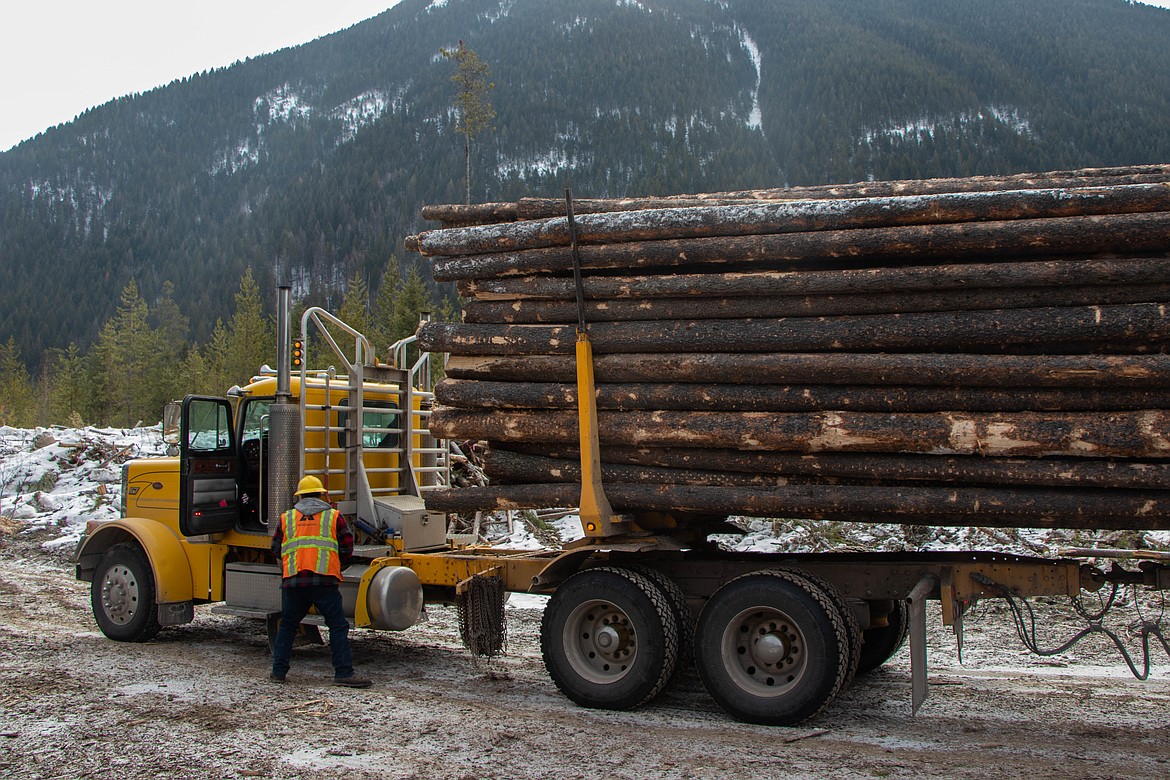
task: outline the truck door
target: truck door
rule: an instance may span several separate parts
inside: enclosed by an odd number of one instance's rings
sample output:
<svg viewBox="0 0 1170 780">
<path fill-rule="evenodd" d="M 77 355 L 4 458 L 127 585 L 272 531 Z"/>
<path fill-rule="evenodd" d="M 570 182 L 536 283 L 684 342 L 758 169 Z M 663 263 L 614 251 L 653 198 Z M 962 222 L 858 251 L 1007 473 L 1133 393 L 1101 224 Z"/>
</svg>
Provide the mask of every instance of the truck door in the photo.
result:
<svg viewBox="0 0 1170 780">
<path fill-rule="evenodd" d="M 188 396 L 182 401 L 180 455 L 180 530 L 186 536 L 223 532 L 235 528 L 238 518 L 237 458 L 238 450 L 232 423 L 232 411 L 229 402 L 222 398 Z"/>
</svg>

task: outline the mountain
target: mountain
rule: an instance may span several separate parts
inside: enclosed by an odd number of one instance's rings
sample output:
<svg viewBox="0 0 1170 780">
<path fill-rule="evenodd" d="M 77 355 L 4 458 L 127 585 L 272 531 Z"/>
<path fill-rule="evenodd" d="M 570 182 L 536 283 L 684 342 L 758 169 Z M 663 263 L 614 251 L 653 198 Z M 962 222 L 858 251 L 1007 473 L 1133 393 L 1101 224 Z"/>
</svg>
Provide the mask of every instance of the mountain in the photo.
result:
<svg viewBox="0 0 1170 780">
<path fill-rule="evenodd" d="M 1170 11 L 1118 0 L 406 0 L 383 14 L 325 38 L 110 102 L 0 155 L 0 327 L 34 363 L 45 348 L 89 343 L 132 277 L 151 303 L 169 280 L 200 341 L 229 310 L 243 270 L 250 266 L 264 289 L 286 280 L 306 299 L 329 303 L 357 273 L 374 289 L 389 256 L 416 262 L 400 249 L 403 237 L 427 226 L 418 217 L 422 204 L 463 200 L 463 138 L 454 132 L 452 64 L 437 53 L 463 39 L 493 70 L 496 121 L 473 148 L 473 199 L 485 201 L 531 195 L 628 196 L 906 177 L 947 176 L 1170 161 Z"/>
</svg>

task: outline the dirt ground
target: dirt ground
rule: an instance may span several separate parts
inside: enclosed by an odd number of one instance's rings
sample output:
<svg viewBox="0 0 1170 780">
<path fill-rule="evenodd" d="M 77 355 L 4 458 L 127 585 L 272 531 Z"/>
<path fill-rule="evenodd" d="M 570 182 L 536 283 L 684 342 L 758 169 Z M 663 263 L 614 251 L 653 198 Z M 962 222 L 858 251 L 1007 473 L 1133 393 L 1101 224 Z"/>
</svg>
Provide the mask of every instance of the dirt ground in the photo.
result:
<svg viewBox="0 0 1170 780">
<path fill-rule="evenodd" d="M 956 658 L 954 637 L 931 620 L 930 698 L 915 718 L 910 715 L 909 655 L 904 650 L 883 668 L 854 682 L 820 718 L 796 728 L 772 728 L 738 724 L 720 711 L 694 676 L 684 677 L 650 705 L 633 712 L 590 711 L 569 703 L 548 679 L 539 655 L 539 604 L 530 597 L 508 607 L 509 655 L 490 663 L 475 662 L 459 647 L 453 608 L 430 607 L 429 622 L 402 633 L 354 632 L 352 641 L 358 672 L 374 679 L 375 687 L 356 691 L 332 687 L 328 647 L 298 647 L 287 685 L 267 681 L 269 658 L 262 624 L 199 610 L 195 623 L 163 631 L 154 641 L 140 645 L 111 642 L 100 634 L 89 611 L 88 585 L 74 581 L 67 557 L 42 552 L 36 532 L 0 531 L 0 777 L 28 778 L 413 778 L 467 780 L 478 778 L 937 778 L 1165 778 L 1170 776 L 1170 662 L 1159 647 L 1150 681 L 1135 681 L 1105 638 L 1095 637 L 1055 660 L 1035 658 L 1022 649 L 1003 609 L 989 604 L 968 619 L 963 665 Z M 1075 631 L 1071 622 L 1054 627 L 1049 645 Z"/>
</svg>

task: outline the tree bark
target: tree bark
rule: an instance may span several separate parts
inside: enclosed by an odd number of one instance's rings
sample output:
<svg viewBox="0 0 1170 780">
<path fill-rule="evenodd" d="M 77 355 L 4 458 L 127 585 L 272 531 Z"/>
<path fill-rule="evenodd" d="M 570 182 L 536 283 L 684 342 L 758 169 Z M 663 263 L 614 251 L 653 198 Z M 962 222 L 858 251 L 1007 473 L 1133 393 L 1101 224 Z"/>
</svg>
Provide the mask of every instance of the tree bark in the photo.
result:
<svg viewBox="0 0 1170 780">
<path fill-rule="evenodd" d="M 1078 352 L 1093 351 L 1158 351 L 1170 338 L 1170 306 L 1162 302 L 1124 305 L 747 320 L 706 320 L 596 323 L 590 331 L 595 354 L 639 353 L 819 351 L 926 352 L 937 351 L 1031 353 L 1050 351 Z M 419 330 L 419 346 L 426 351 L 458 354 L 501 355 L 571 354 L 575 349 L 576 329 L 569 326 L 456 324 L 430 322 Z"/>
<path fill-rule="evenodd" d="M 967 289 L 930 292 L 858 293 L 854 294 L 731 298 L 681 298 L 586 301 L 583 310 L 588 323 L 624 321 L 767 318 L 948 311 L 1121 304 L 1170 300 L 1170 283 L 1136 285 L 1035 287 L 1015 289 Z M 495 323 L 516 324 L 575 324 L 579 318 L 576 301 L 473 301 L 463 305 L 463 322 L 475 324 Z"/>
<path fill-rule="evenodd" d="M 841 260 L 855 267 L 884 262 L 904 263 L 944 258 L 949 262 L 960 260 L 1105 252 L 1117 254 L 1164 250 L 1170 243 L 1170 212 L 923 225 L 744 236 L 721 236 L 581 246 L 579 252 L 583 270 L 669 268 L 707 266 L 714 270 L 740 265 L 732 270 L 785 270 L 793 264 L 815 268 Z M 437 282 L 500 276 L 518 276 L 539 273 L 571 273 L 573 266 L 572 252 L 562 247 L 435 259 L 432 272 Z"/>
<path fill-rule="evenodd" d="M 688 385 L 643 383 L 639 384 L 596 384 L 597 408 L 607 410 L 743 411 L 806 411 L 837 410 L 884 412 L 978 411 L 982 412 L 1135 410 L 1170 407 L 1170 386 L 1147 390 L 1064 388 L 1003 390 L 998 388 L 819 385 Z M 435 388 L 436 398 L 442 405 L 473 409 L 577 409 L 577 385 L 573 383 L 475 381 L 446 378 Z"/>
<path fill-rule="evenodd" d="M 1079 189 L 1016 190 L 849 199 L 778 202 L 583 214 L 575 220 L 577 241 L 583 245 L 679 239 L 780 234 L 903 226 L 1125 214 L 1170 211 L 1170 187 L 1160 183 Z M 560 217 L 422 232 L 416 237 L 417 252 L 432 257 L 520 251 L 571 245 L 567 219 Z"/>
<path fill-rule="evenodd" d="M 856 481 L 870 479 L 888 483 L 924 482 L 969 484 L 1146 489 L 1170 489 L 1170 461 L 1081 458 L 1021 458 L 873 453 L 825 453 L 807 454 L 678 447 L 633 447 L 617 445 L 601 448 L 602 467 L 617 465 L 700 472 L 741 473 L 754 476 Z M 532 457 L 527 466 L 537 475 L 522 481 L 533 482 L 551 481 L 550 472 L 579 462 L 579 451 L 573 446 L 531 444 L 491 448 L 487 459 L 496 463 L 502 458 Z"/>
<path fill-rule="evenodd" d="M 828 520 L 1003 527 L 1035 527 L 1170 530 L 1170 502 L 1165 491 L 1077 490 L 1066 491 L 1042 489 L 897 487 L 804 485 L 771 488 L 751 487 L 663 485 L 633 485 L 618 483 L 606 485 L 606 495 L 617 512 L 643 511 L 821 519 Z M 436 490 L 428 493 L 427 504 L 429 509 L 448 512 L 575 506 L 580 496 L 579 486 L 571 484 L 540 484 Z"/>
<path fill-rule="evenodd" d="M 1160 182 L 1170 180 L 1170 165 L 1145 165 L 1122 167 L 1098 168 L 993 176 L 864 182 L 834 185 L 810 186 L 645 198 L 613 199 L 574 199 L 574 210 L 580 214 L 619 211 L 711 205 L 718 203 L 748 203 L 761 201 L 880 197 L 1003 190 L 1110 186 Z M 514 203 L 428 205 L 422 209 L 422 218 L 454 226 L 565 216 L 565 200 L 557 198 L 522 198 Z"/>
<path fill-rule="evenodd" d="M 765 353 L 761 354 L 685 353 L 666 355 L 640 353 L 594 356 L 594 370 L 597 383 L 654 382 L 725 384 L 943 385 L 947 386 L 1032 387 L 1158 388 L 1170 386 L 1170 355 L 1037 355 L 1033 356 L 954 354 Z M 447 364 L 447 375 L 452 378 L 524 382 L 576 382 L 576 366 L 572 356 L 514 356 L 452 355 Z"/>
<path fill-rule="evenodd" d="M 1170 412 L 1155 410 L 1131 412 L 1073 413 L 920 413 L 890 414 L 855 412 L 781 413 L 681 412 L 599 412 L 598 423 L 601 445 L 710 447 L 749 450 L 812 452 L 889 452 L 946 455 L 1170 458 Z M 482 411 L 439 408 L 433 411 L 429 431 L 438 438 L 508 442 L 570 443 L 579 440 L 577 413 L 560 411 Z"/>
<path fill-rule="evenodd" d="M 763 297 L 836 294 L 925 293 L 986 288 L 1021 288 L 1072 285 L 1140 285 L 1165 283 L 1170 277 L 1170 257 L 1143 257 L 1083 259 L 1073 258 L 1011 262 L 877 268 L 851 268 L 826 271 L 750 272 L 609 277 L 592 275 L 582 280 L 586 300 L 609 301 L 628 299 Z M 549 275 L 465 280 L 457 284 L 461 297 L 482 300 L 504 300 L 545 299 L 576 300 L 575 280 Z"/>
<path fill-rule="evenodd" d="M 837 185 L 811 186 L 688 195 L 654 198 L 600 199 L 574 199 L 576 214 L 709 205 L 713 203 L 747 203 L 760 201 L 880 197 L 1001 190 L 1042 189 L 1065 187 L 1107 186 L 1162 182 L 1170 179 L 1170 165 L 1150 165 L 1121 168 L 1103 168 L 1016 175 L 864 182 Z M 566 215 L 564 199 L 548 198 L 522 198 L 516 203 L 519 219 L 541 219 Z"/>
</svg>

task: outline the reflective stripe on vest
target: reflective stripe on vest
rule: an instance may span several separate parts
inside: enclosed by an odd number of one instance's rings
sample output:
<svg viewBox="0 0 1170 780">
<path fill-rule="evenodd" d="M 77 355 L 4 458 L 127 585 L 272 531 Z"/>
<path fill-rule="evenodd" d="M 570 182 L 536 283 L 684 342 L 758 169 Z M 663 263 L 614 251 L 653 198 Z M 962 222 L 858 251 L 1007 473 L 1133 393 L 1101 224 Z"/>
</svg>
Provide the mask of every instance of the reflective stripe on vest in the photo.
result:
<svg viewBox="0 0 1170 780">
<path fill-rule="evenodd" d="M 281 517 L 283 538 L 281 549 L 283 577 L 292 577 L 303 570 L 342 579 L 339 546 L 333 530 L 338 513 L 330 508 L 315 515 L 307 516 L 294 509 L 287 510 Z"/>
</svg>

